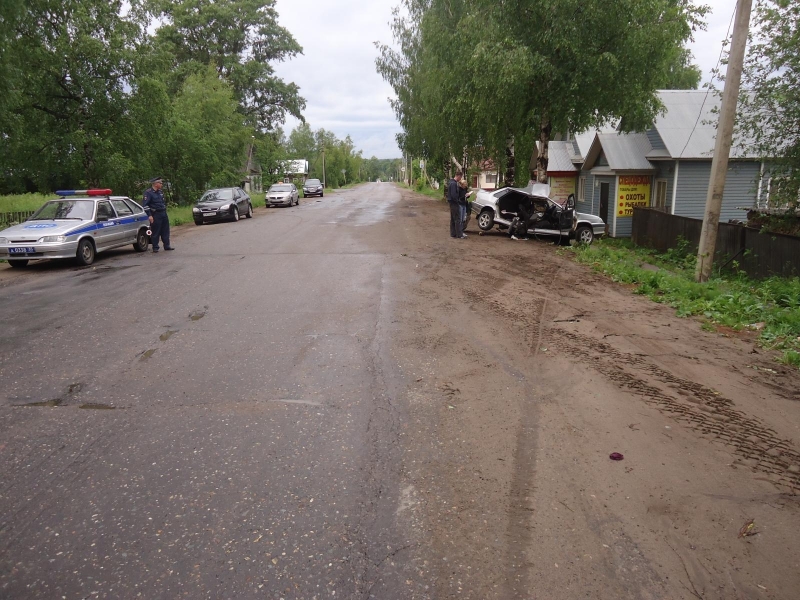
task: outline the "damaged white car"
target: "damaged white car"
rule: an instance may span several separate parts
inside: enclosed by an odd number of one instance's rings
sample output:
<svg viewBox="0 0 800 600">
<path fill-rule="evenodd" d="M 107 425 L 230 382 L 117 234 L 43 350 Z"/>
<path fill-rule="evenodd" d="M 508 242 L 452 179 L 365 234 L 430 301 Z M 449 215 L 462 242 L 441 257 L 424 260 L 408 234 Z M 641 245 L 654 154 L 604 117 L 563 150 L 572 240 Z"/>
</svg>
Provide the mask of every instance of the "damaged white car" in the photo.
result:
<svg viewBox="0 0 800 600">
<path fill-rule="evenodd" d="M 575 211 L 575 197 L 571 194 L 563 206 L 550 198 L 551 190 L 548 184 L 536 183 L 526 188 L 505 188 L 495 191 L 479 191 L 471 207 L 479 228 L 487 232 L 496 226 L 502 230 L 509 230 L 522 216 L 520 209 L 521 203 L 525 212 L 531 215 L 527 232 L 529 236 L 536 237 L 544 236 L 563 241 L 574 240 L 580 243 L 591 244 L 595 238 L 605 235 L 606 225 L 600 217 Z"/>
</svg>

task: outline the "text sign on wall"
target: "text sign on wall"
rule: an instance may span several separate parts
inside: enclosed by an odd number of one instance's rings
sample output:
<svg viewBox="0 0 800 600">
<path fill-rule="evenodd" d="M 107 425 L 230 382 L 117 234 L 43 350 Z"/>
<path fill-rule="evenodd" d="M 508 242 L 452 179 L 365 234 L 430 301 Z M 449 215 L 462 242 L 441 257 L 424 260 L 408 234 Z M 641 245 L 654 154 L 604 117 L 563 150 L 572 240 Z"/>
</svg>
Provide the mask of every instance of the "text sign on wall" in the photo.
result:
<svg viewBox="0 0 800 600">
<path fill-rule="evenodd" d="M 576 177 L 550 177 L 551 194 L 551 198 L 561 204 L 565 203 L 569 195 L 575 193 Z"/>
<path fill-rule="evenodd" d="M 635 176 L 619 176 L 619 186 L 617 194 L 617 208 L 616 215 L 619 217 L 632 217 L 634 207 L 646 207 L 650 205 L 651 180 L 649 175 L 637 175 Z"/>
</svg>

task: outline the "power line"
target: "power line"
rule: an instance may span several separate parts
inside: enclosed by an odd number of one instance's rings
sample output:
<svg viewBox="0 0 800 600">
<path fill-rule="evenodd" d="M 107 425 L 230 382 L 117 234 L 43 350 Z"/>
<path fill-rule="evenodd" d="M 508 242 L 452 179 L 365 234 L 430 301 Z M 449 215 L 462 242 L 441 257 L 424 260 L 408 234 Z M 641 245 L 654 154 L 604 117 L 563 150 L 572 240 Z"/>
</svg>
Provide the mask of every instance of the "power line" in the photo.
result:
<svg viewBox="0 0 800 600">
<path fill-rule="evenodd" d="M 703 112 L 704 107 L 711 89 L 715 76 L 718 72 L 724 52 L 726 44 L 730 37 L 736 11 L 737 5 L 734 5 L 734 9 L 730 21 L 726 36 L 726 40 L 723 42 L 716 66 L 712 73 L 712 76 L 708 84 L 706 93 L 695 123 L 691 131 L 681 152 L 677 158 L 680 159 L 688 146 L 690 140 L 698 125 Z"/>
</svg>

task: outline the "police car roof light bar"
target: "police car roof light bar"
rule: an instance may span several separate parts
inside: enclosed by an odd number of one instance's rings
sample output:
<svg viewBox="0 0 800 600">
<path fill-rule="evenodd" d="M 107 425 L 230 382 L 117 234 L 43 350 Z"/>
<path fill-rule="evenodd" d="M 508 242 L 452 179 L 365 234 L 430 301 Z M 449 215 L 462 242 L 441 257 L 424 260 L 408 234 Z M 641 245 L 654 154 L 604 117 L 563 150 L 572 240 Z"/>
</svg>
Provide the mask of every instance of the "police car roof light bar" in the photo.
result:
<svg viewBox="0 0 800 600">
<path fill-rule="evenodd" d="M 95 196 L 111 196 L 112 190 L 110 189 L 91 189 L 87 190 L 61 190 L 54 192 L 59 196 L 63 197 L 80 195 Z"/>
</svg>

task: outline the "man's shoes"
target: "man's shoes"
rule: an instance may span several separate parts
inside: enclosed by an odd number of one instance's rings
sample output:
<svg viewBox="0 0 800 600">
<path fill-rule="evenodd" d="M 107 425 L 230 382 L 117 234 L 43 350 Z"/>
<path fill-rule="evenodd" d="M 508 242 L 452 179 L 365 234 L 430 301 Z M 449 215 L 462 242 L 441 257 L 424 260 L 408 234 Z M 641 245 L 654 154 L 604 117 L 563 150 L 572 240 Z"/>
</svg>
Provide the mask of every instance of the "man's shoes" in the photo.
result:
<svg viewBox="0 0 800 600">
<path fill-rule="evenodd" d="M 512 240 L 517 240 L 517 241 L 520 239 L 515 236 L 516 235 L 512 235 L 510 236 Z"/>
<path fill-rule="evenodd" d="M 157 248 L 153 248 L 152 251 L 154 253 L 158 253 L 159 251 L 159 249 Z"/>
<path fill-rule="evenodd" d="M 466 239 L 468 236 L 466 234 L 462 234 L 460 237 L 460 239 Z"/>
<path fill-rule="evenodd" d="M 166 252 L 167 251 L 172 251 L 176 249 L 173 247 L 165 247 Z"/>
</svg>

